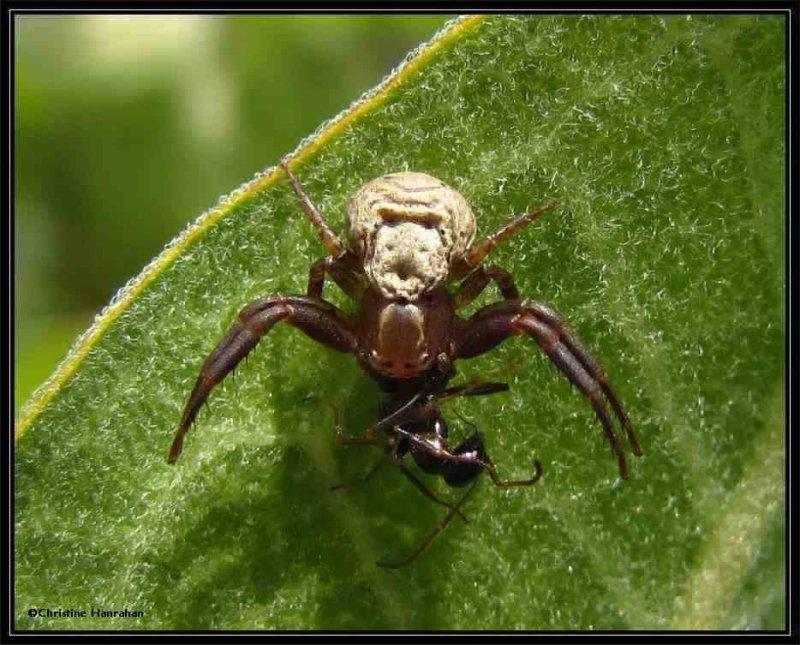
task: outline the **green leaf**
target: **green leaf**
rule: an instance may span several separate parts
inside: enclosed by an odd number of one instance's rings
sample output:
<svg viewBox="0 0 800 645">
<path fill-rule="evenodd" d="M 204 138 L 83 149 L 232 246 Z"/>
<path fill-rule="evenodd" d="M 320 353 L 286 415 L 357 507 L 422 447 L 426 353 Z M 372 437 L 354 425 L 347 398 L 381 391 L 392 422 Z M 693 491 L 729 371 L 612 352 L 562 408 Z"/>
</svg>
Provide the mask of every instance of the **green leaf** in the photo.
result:
<svg viewBox="0 0 800 645">
<path fill-rule="evenodd" d="M 451 26 L 381 88 L 299 148 L 296 167 L 306 190 L 340 231 L 346 200 L 365 180 L 402 168 L 429 172 L 456 187 L 473 203 L 483 234 L 520 212 L 558 197 L 565 204 L 495 252 L 492 260 L 512 272 L 522 293 L 560 309 L 610 375 L 642 439 L 646 456 L 631 461 L 631 479 L 623 484 L 590 407 L 528 339 L 514 339 L 484 357 L 459 364 L 462 379 L 495 374 L 511 384 L 511 392 L 447 404 L 454 435 L 478 425 L 502 477 L 527 476 L 535 454 L 544 463 L 545 477 L 532 489 L 500 490 L 482 481 L 464 508 L 472 523 L 454 522 L 414 565 L 393 572 L 378 569 L 374 560 L 405 557 L 444 514 L 387 465 L 362 488 L 330 493 L 328 486 L 369 470 L 379 451 L 334 446 L 335 412 L 355 435 L 375 416 L 379 393 L 350 357 L 325 350 L 286 325 L 273 330 L 235 375 L 214 391 L 175 467 L 165 463 L 173 432 L 200 364 L 246 303 L 264 294 L 304 292 L 308 266 L 324 253 L 280 171 L 269 171 L 197 221 L 113 302 L 22 416 L 16 455 L 16 611 L 21 629 L 784 629 L 784 570 L 784 24 L 781 16 L 529 16 L 475 17 Z M 28 617 L 29 608 L 88 610 L 141 610 L 142 617 Z M 325 294 L 338 305 L 353 307 L 331 284 Z M 454 500 L 459 493 L 428 479 L 441 495 Z M 474 308 L 498 299 L 492 287 Z"/>
</svg>

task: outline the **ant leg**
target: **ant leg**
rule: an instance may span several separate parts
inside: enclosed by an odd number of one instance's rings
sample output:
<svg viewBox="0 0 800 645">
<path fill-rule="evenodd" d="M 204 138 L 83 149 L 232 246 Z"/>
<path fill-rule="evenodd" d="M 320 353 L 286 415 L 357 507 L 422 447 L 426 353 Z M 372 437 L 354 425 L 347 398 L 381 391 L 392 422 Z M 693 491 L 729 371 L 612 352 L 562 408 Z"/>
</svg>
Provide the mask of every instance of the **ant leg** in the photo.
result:
<svg viewBox="0 0 800 645">
<path fill-rule="evenodd" d="M 487 471 L 494 485 L 500 487 L 510 487 L 529 486 L 535 484 L 541 477 L 543 473 L 543 468 L 541 463 L 538 459 L 534 460 L 535 468 L 535 473 L 532 479 L 524 480 L 500 480 L 497 474 L 494 464 L 487 457 L 484 463 L 484 467 Z"/>
<path fill-rule="evenodd" d="M 367 428 L 364 437 L 345 437 L 343 434 L 343 427 L 340 418 L 338 408 L 333 408 L 336 424 L 336 442 L 338 446 L 370 445 L 387 444 L 386 440 L 378 435 L 372 428 Z M 382 457 L 373 468 L 364 475 L 358 477 L 358 483 L 364 483 L 370 479 L 379 469 L 383 464 L 386 459 L 386 455 L 388 452 L 388 445 L 387 450 Z M 352 483 L 341 482 L 330 486 L 331 491 L 353 487 Z"/>
<path fill-rule="evenodd" d="M 464 515 L 455 507 L 451 504 L 439 498 L 419 479 L 403 464 L 398 464 L 400 470 L 407 479 L 426 497 L 432 501 L 451 510 L 455 510 L 458 515 L 465 523 L 469 523 L 468 518 Z"/>
<path fill-rule="evenodd" d="M 431 396 L 431 399 L 438 401 L 445 400 L 452 397 L 459 396 L 479 396 L 497 393 L 510 390 L 508 384 L 500 382 L 469 382 L 464 384 L 447 388 Z"/>
<path fill-rule="evenodd" d="M 443 531 L 457 514 L 461 515 L 460 508 L 467 499 L 474 489 L 478 481 L 477 479 L 462 497 L 455 506 L 453 506 L 443 520 L 437 523 L 433 531 L 425 538 L 420 546 L 409 556 L 400 562 L 392 563 L 385 561 L 377 561 L 376 565 L 382 568 L 389 569 L 397 569 L 412 563 L 421 555 L 425 552 L 437 535 Z"/>
<path fill-rule="evenodd" d="M 372 427 L 367 428 L 363 437 L 345 437 L 343 434 L 343 429 L 341 425 L 337 425 L 336 432 L 336 441 L 337 445 L 342 446 L 367 445 L 378 445 L 385 444 L 386 440 L 379 435 L 377 435 Z"/>
<path fill-rule="evenodd" d="M 345 437 L 339 408 L 330 403 L 330 407 L 333 413 L 335 426 L 336 436 L 335 440 L 337 445 L 341 446 L 364 445 L 377 445 L 381 444 L 386 445 L 387 443 L 386 439 L 380 436 L 373 427 L 367 427 L 363 437 Z"/>
<path fill-rule="evenodd" d="M 367 473 L 356 478 L 356 482 L 340 482 L 330 486 L 329 490 L 334 491 L 336 490 L 353 488 L 355 484 L 364 484 L 377 472 L 384 463 L 386 459 L 385 454 Z"/>
<path fill-rule="evenodd" d="M 488 267 L 479 266 L 462 281 L 454 297 L 454 305 L 456 310 L 463 308 L 475 300 L 484 290 L 492 280 L 496 283 L 504 299 L 509 300 L 519 299 L 519 293 L 510 274 L 502 268 L 493 265 Z"/>
<path fill-rule="evenodd" d="M 426 416 L 423 410 L 437 401 L 456 396 L 474 396 L 485 395 L 508 390 L 509 386 L 505 383 L 495 382 L 486 382 L 484 383 L 469 383 L 444 389 L 434 394 L 430 394 L 423 391 L 418 392 L 401 406 L 367 429 L 367 434 L 393 428 L 403 434 L 408 434 L 399 427 L 404 424 Z M 426 399 L 422 406 L 418 405 L 422 399 Z"/>
<path fill-rule="evenodd" d="M 539 460 L 534 460 L 535 472 L 533 478 L 525 480 L 500 480 L 497 474 L 496 469 L 491 459 L 486 455 L 484 445 L 475 425 L 462 417 L 458 415 L 465 424 L 473 428 L 474 433 L 452 451 L 457 455 L 462 455 L 467 452 L 472 452 L 482 461 L 481 466 L 488 472 L 493 484 L 499 487 L 508 487 L 529 486 L 535 484 L 541 477 L 543 473 L 543 468 Z M 470 477 L 470 471 L 463 472 L 463 466 L 458 462 L 454 462 L 449 470 L 444 472 L 445 480 L 449 483 L 457 485 L 459 481 L 464 481 L 464 477 Z"/>
</svg>

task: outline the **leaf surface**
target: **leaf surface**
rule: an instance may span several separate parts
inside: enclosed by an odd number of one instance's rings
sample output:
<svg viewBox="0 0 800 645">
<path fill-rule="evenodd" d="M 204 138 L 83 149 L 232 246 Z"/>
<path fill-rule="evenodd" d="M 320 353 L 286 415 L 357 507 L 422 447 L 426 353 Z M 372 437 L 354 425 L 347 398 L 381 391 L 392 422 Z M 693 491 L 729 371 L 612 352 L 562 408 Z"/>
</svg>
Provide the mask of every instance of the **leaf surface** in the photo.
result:
<svg viewBox="0 0 800 645">
<path fill-rule="evenodd" d="M 200 364 L 247 302 L 266 294 L 304 292 L 308 266 L 324 253 L 280 172 L 269 172 L 210 211 L 161 255 L 101 317 L 21 419 L 16 454 L 16 625 L 23 629 L 529 629 L 784 629 L 784 612 L 784 24 L 779 16 L 528 16 L 478 17 L 451 27 L 373 95 L 300 147 L 297 169 L 305 188 L 336 229 L 342 230 L 346 200 L 365 180 L 407 168 L 433 174 L 460 190 L 474 206 L 482 234 L 528 208 L 558 197 L 564 205 L 495 252 L 492 260 L 513 273 L 522 294 L 560 309 L 610 375 L 640 434 L 645 452 L 623 485 L 590 407 L 529 340 L 515 338 L 483 357 L 458 365 L 463 379 L 496 375 L 512 385 L 509 393 L 452 402 L 445 411 L 457 436 L 478 425 L 502 477 L 527 476 L 534 454 L 544 462 L 545 478 L 530 490 L 498 490 L 483 480 L 465 508 L 471 524 L 454 522 L 415 565 L 395 572 L 378 569 L 375 560 L 403 558 L 443 515 L 387 465 L 365 487 L 330 493 L 328 485 L 363 474 L 380 457 L 376 450 L 334 446 L 335 413 L 353 435 L 374 419 L 379 394 L 350 357 L 331 353 L 285 325 L 274 329 L 240 368 L 214 391 L 175 467 L 165 463 L 169 443 Z M 28 617 L 27 610 L 37 607 L 142 611 L 142 617 Z M 325 295 L 350 311 L 354 307 L 329 284 Z M 500 297 L 491 287 L 471 310 Z M 459 493 L 431 482 L 443 497 Z"/>
</svg>

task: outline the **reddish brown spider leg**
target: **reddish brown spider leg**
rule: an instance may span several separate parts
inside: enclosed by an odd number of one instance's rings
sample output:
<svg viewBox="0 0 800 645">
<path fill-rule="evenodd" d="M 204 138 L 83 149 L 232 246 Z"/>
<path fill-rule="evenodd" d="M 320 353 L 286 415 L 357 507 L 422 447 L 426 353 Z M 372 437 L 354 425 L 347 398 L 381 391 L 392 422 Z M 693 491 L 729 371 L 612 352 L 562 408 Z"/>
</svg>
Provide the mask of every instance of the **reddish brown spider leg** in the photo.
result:
<svg viewBox="0 0 800 645">
<path fill-rule="evenodd" d="M 232 328 L 205 361 L 185 408 L 169 454 L 168 462 L 173 464 L 182 451 L 184 436 L 194 421 L 200 408 L 213 388 L 225 378 L 256 345 L 262 336 L 268 332 L 276 322 L 283 320 L 296 327 L 318 342 L 337 351 L 350 352 L 355 349 L 357 342 L 355 335 L 346 322 L 342 314 L 332 305 L 321 300 L 304 297 L 270 297 L 255 301 L 242 310 Z"/>
<path fill-rule="evenodd" d="M 328 256 L 314 262 L 311 266 L 309 272 L 309 279 L 307 289 L 307 297 L 322 298 L 323 289 L 326 273 L 328 269 L 328 265 L 331 260 Z"/>
<path fill-rule="evenodd" d="M 503 297 L 508 300 L 518 300 L 520 296 L 512 277 L 507 271 L 497 266 L 491 266 L 487 267 L 479 266 L 462 281 L 454 297 L 454 305 L 457 310 L 469 304 L 480 295 L 492 280 L 496 283 Z"/>
<path fill-rule="evenodd" d="M 507 301 L 488 306 L 478 312 L 457 331 L 454 358 L 470 358 L 487 352 L 510 336 L 526 333 L 532 337 L 566 376 L 591 403 L 617 458 L 621 478 L 628 479 L 627 460 L 603 399 L 604 394 L 615 411 L 629 438 L 635 454 L 641 454 L 641 448 L 623 407 L 599 365 L 589 356 L 579 343 L 566 329 L 560 316 L 548 307 L 539 303 L 523 301 Z"/>
<path fill-rule="evenodd" d="M 588 353 L 574 334 L 570 333 L 563 317 L 550 307 L 542 303 L 527 301 L 528 306 L 544 321 L 558 332 L 560 338 L 585 369 L 600 385 L 607 399 L 618 417 L 632 447 L 633 452 L 637 457 L 643 454 L 638 438 L 633 428 L 626 411 L 609 381 L 606 373 L 596 360 Z"/>
<path fill-rule="evenodd" d="M 311 201 L 303 189 L 299 181 L 290 168 L 287 160 L 282 160 L 281 165 L 287 174 L 302 208 L 311 224 L 315 227 L 322 241 L 329 253 L 334 258 L 339 258 L 345 254 L 345 248 L 341 241 L 335 233 L 326 222 L 324 218 Z"/>
<path fill-rule="evenodd" d="M 361 269 L 358 260 L 350 251 L 346 251 L 342 257 L 337 259 L 330 257 L 322 258 L 313 263 L 309 271 L 309 278 L 307 290 L 307 296 L 314 298 L 322 298 L 323 289 L 326 276 L 330 276 L 337 285 L 348 295 L 355 300 L 359 301 L 366 287 L 366 279 Z"/>
<path fill-rule="evenodd" d="M 486 238 L 475 244 L 469 249 L 451 272 L 451 279 L 457 279 L 462 278 L 475 268 L 479 266 L 485 257 L 498 245 L 512 237 L 538 218 L 544 214 L 560 205 L 560 200 L 554 200 L 545 206 L 530 212 L 521 214 L 489 234 Z"/>
</svg>

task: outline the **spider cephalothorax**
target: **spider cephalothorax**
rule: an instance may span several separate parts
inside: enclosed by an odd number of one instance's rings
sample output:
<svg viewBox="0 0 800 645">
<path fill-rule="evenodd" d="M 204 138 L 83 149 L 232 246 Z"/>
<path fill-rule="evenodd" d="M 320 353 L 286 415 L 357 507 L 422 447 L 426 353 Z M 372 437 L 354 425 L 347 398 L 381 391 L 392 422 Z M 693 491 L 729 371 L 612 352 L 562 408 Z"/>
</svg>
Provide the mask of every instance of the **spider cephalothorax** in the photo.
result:
<svg viewBox="0 0 800 645">
<path fill-rule="evenodd" d="M 620 477 L 628 479 L 627 460 L 611 416 L 616 416 L 637 455 L 642 452 L 625 410 L 603 370 L 568 329 L 562 317 L 545 304 L 521 299 L 511 275 L 497 266 L 482 266 L 486 254 L 558 203 L 518 216 L 474 245 L 475 219 L 469 204 L 458 192 L 427 173 L 399 172 L 367 182 L 349 201 L 347 212 L 349 246 L 344 245 L 312 203 L 286 162 L 282 163 L 303 209 L 330 254 L 311 265 L 306 296 L 268 296 L 244 307 L 230 331 L 207 358 L 185 408 L 168 459 L 173 463 L 182 451 L 183 439 L 212 388 L 234 369 L 278 320 L 289 323 L 328 348 L 353 354 L 363 368 L 384 390 L 380 421 L 360 439 L 338 438 L 341 444 L 379 443 L 399 462 L 409 452 L 423 470 L 441 475 L 450 485 L 466 485 L 486 469 L 494 483 L 501 486 L 528 485 L 538 480 L 542 466 L 531 480 L 500 481 L 477 433 L 452 450 L 447 443 L 447 428 L 436 401 L 452 396 L 486 394 L 507 389 L 504 384 L 446 386 L 455 372 L 454 362 L 484 354 L 511 336 L 529 335 L 592 405 L 618 461 Z M 355 314 L 345 314 L 321 297 L 327 275 L 359 304 Z M 456 312 L 474 300 L 492 280 L 496 283 L 504 300 L 483 308 L 468 319 L 461 319 Z M 438 499 L 401 464 L 404 473 L 431 499 L 451 508 L 447 522 L 460 510 Z M 453 295 L 445 287 L 453 281 L 462 281 Z"/>
</svg>

